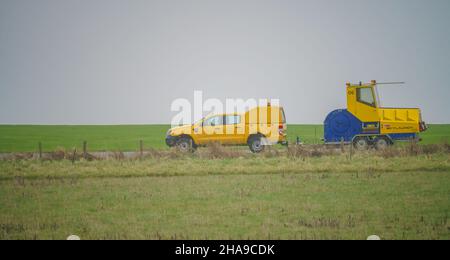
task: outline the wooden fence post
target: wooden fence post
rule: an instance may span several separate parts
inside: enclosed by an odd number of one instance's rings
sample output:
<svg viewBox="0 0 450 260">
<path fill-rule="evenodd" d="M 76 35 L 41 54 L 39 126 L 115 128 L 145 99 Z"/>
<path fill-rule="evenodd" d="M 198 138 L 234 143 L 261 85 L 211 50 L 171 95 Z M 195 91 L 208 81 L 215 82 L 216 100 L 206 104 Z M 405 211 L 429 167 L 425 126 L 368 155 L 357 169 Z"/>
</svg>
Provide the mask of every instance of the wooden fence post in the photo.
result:
<svg viewBox="0 0 450 260">
<path fill-rule="evenodd" d="M 40 159 L 42 159 L 42 144 L 40 141 L 38 144 L 39 158 Z"/>
<path fill-rule="evenodd" d="M 139 141 L 140 149 L 140 156 L 142 159 L 143 155 L 143 149 L 144 151 L 143 144 L 143 140 L 141 140 Z"/>
<path fill-rule="evenodd" d="M 77 149 L 75 148 L 74 148 L 72 160 L 72 164 L 76 163 L 75 162 Z"/>
<path fill-rule="evenodd" d="M 318 144 L 317 137 L 317 126 L 315 126 L 314 129 L 315 129 L 315 133 L 314 144 Z"/>
<path fill-rule="evenodd" d="M 87 159 L 87 141 L 84 141 L 83 144 L 83 155 L 84 159 Z"/>
</svg>

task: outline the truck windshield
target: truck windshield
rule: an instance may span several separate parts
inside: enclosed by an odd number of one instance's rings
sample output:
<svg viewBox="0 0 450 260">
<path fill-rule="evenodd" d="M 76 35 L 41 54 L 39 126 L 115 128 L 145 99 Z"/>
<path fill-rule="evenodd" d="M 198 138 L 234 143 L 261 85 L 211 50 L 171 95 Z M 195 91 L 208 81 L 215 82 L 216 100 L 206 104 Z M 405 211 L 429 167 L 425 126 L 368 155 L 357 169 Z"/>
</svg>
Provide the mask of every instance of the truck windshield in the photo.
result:
<svg viewBox="0 0 450 260">
<path fill-rule="evenodd" d="M 214 116 L 207 119 L 203 122 L 203 126 L 216 126 L 223 125 L 223 116 L 221 115 L 217 115 L 219 116 Z"/>
<path fill-rule="evenodd" d="M 365 104 L 369 106 L 376 107 L 376 103 L 375 99 L 374 94 L 371 87 L 363 87 L 361 88 L 357 88 L 357 98 L 358 102 Z"/>
</svg>

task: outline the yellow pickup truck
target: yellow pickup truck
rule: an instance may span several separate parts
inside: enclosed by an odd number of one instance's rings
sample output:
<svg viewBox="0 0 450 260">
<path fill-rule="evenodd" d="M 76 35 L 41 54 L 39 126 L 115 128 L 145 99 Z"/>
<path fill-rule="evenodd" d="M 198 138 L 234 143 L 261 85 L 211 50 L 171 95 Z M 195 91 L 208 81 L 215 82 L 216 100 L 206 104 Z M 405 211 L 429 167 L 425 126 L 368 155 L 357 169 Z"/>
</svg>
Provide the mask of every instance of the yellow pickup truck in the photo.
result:
<svg viewBox="0 0 450 260">
<path fill-rule="evenodd" d="M 229 114 L 218 114 L 209 116 L 191 125 L 180 126 L 169 129 L 166 136 L 166 144 L 170 147 L 177 147 L 182 151 L 193 151 L 199 146 L 204 146 L 210 143 L 219 143 L 225 145 L 248 145 L 250 149 L 253 153 L 258 153 L 263 151 L 266 145 L 270 145 L 279 143 L 283 144 L 287 144 L 287 129 L 285 113 L 283 108 L 278 106 L 271 106 L 270 103 L 266 106 L 259 106 L 248 111 L 242 114 L 237 113 Z"/>
</svg>

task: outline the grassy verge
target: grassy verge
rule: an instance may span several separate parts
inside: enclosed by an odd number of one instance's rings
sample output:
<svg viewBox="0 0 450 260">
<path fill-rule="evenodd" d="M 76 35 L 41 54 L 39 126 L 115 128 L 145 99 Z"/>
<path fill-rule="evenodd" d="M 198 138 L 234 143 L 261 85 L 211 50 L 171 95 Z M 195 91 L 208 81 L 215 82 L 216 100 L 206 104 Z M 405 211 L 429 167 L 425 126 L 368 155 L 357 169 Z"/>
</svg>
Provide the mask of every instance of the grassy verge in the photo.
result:
<svg viewBox="0 0 450 260">
<path fill-rule="evenodd" d="M 158 158 L 142 160 L 105 160 L 90 162 L 82 160 L 73 164 L 69 160 L 57 161 L 0 161 L 0 180 L 6 180 L 10 179 L 71 178 L 151 177 L 223 175 L 267 175 L 309 173 L 380 173 L 421 171 L 432 172 L 450 171 L 450 158 L 448 154 L 442 154 L 385 158 L 362 153 L 353 156 L 350 161 L 348 155 L 315 157 L 292 158 L 280 156 L 266 158 L 262 156 L 244 158 L 204 159 L 193 157 L 181 157 L 177 159 Z"/>
<path fill-rule="evenodd" d="M 78 161 L 73 164 L 69 161 L 0 161 L 0 239 L 64 239 L 70 234 L 76 234 L 85 239 L 365 239 L 368 235 L 376 234 L 385 239 L 450 239 L 448 217 L 450 210 L 450 159 L 448 154 L 437 154 L 386 158 L 367 154 L 355 154 L 351 161 L 346 155 L 298 158 L 282 156 L 267 158 L 263 156 L 248 158 L 207 159 L 186 157 L 176 159 L 158 158 L 139 160 Z"/>
</svg>

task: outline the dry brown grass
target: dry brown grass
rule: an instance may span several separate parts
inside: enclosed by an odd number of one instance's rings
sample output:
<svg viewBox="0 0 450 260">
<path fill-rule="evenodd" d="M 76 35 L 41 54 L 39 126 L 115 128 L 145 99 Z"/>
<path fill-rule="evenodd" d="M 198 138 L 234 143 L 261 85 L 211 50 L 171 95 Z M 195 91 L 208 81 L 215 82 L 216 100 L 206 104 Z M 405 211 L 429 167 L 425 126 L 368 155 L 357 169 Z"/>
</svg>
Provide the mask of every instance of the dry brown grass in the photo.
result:
<svg viewBox="0 0 450 260">
<path fill-rule="evenodd" d="M 271 146 L 266 146 L 266 147 L 262 154 L 265 158 L 270 158 L 277 157 L 281 156 L 283 152 L 279 149 L 275 148 Z"/>
<path fill-rule="evenodd" d="M 32 159 L 33 157 L 33 153 L 16 153 L 11 156 L 7 157 L 7 159 L 12 160 L 23 160 Z"/>
<path fill-rule="evenodd" d="M 119 151 L 114 151 L 112 155 L 112 158 L 116 160 L 124 160 L 125 158 L 125 156 L 123 152 Z"/>
<path fill-rule="evenodd" d="M 124 153 L 120 151 L 97 153 L 92 154 L 88 153 L 86 155 L 81 152 L 74 150 L 66 150 L 63 148 L 59 148 L 52 152 L 43 154 L 42 160 L 47 161 L 51 161 L 68 160 L 73 161 L 86 160 L 90 161 L 97 160 L 117 160 L 174 159 L 190 158 L 207 159 L 220 159 L 251 158 L 255 157 L 272 158 L 282 157 L 293 158 L 315 158 L 344 155 L 350 158 L 355 155 L 376 156 L 385 158 L 404 157 L 439 154 L 450 154 L 450 147 L 449 143 L 439 144 L 419 145 L 414 143 L 392 146 L 382 150 L 371 149 L 366 151 L 358 151 L 348 146 L 310 145 L 292 145 L 286 148 L 277 146 L 267 146 L 265 150 L 260 154 L 253 154 L 245 147 L 236 147 L 224 146 L 219 143 L 210 143 L 205 147 L 197 149 L 195 152 L 184 153 L 175 148 L 165 150 L 151 149 L 147 149 L 141 154 L 140 152 L 130 153 Z M 39 155 L 35 153 L 16 153 L 3 155 L 0 160 L 28 160 L 39 159 Z"/>
<path fill-rule="evenodd" d="M 343 153 L 343 151 L 333 146 L 317 145 L 294 145 L 288 147 L 287 154 L 288 157 L 298 158 L 305 157 L 318 157 L 327 156 L 338 155 Z"/>
<path fill-rule="evenodd" d="M 184 153 L 175 147 L 168 150 L 160 150 L 152 148 L 146 149 L 141 157 L 139 153 L 138 153 L 136 157 L 136 158 L 141 159 L 178 159 L 183 157 L 187 157 L 191 155 L 191 153 Z"/>
<path fill-rule="evenodd" d="M 92 154 L 88 153 L 85 154 L 76 150 L 76 149 L 67 150 L 63 147 L 59 147 L 53 151 L 49 153 L 44 153 L 40 159 L 44 160 L 45 161 L 58 161 L 63 160 L 78 161 L 82 159 L 89 161 L 100 160 L 101 158 Z M 30 158 L 39 159 L 39 155 L 31 153 L 29 154 L 28 154 L 27 158 Z M 16 157 L 16 159 L 20 159 L 22 157 L 18 156 L 20 157 Z"/>
<path fill-rule="evenodd" d="M 391 146 L 386 149 L 373 152 L 377 155 L 385 158 L 400 157 L 416 156 L 423 155 L 428 155 L 437 154 L 441 153 L 446 154 L 450 153 L 450 146 L 447 144 L 439 144 L 419 145 L 416 143 L 410 143 L 403 146 Z"/>
<path fill-rule="evenodd" d="M 208 159 L 213 159 L 234 158 L 238 158 L 243 157 L 247 155 L 248 157 L 248 153 L 243 152 L 235 148 L 237 147 L 226 147 L 217 142 L 212 142 L 207 145 L 205 149 L 198 150 L 194 156 L 198 156 L 199 158 Z"/>
<path fill-rule="evenodd" d="M 67 158 L 66 155 L 66 150 L 63 148 L 59 147 L 49 154 L 50 159 L 49 157 L 48 159 L 53 160 L 62 160 Z"/>
<path fill-rule="evenodd" d="M 162 154 L 161 150 L 157 150 L 152 148 L 150 148 L 146 150 L 144 154 L 143 159 L 149 158 L 154 159 L 159 159 L 163 157 L 163 152 Z"/>
</svg>

